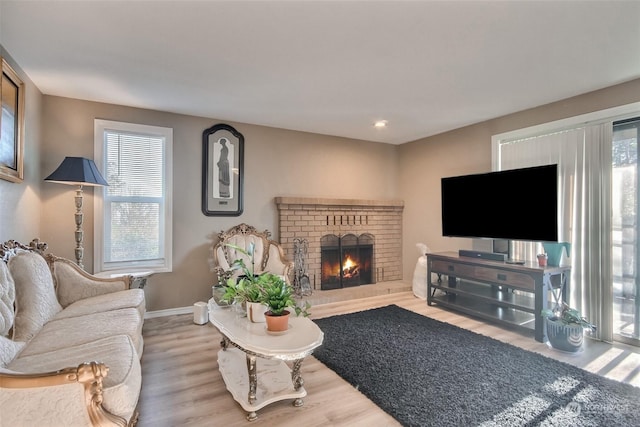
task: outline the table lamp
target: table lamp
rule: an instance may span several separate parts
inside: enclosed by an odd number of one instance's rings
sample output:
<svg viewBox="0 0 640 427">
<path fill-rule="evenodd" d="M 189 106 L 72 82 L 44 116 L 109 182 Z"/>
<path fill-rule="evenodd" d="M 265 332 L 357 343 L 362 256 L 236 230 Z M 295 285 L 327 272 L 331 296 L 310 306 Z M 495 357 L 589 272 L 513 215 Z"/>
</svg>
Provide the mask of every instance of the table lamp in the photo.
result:
<svg viewBox="0 0 640 427">
<path fill-rule="evenodd" d="M 83 199 L 83 192 L 82 188 L 84 185 L 91 186 L 108 186 L 108 184 L 99 171 L 93 160 L 81 157 L 66 157 L 57 169 L 44 180 L 46 181 L 70 185 L 78 185 L 78 189 L 76 189 L 75 204 L 76 208 L 75 217 L 76 228 L 75 235 L 76 246 L 75 251 L 76 262 L 79 267 L 84 269 L 83 262 L 83 231 L 82 227 L 83 219 L 82 207 Z"/>
</svg>

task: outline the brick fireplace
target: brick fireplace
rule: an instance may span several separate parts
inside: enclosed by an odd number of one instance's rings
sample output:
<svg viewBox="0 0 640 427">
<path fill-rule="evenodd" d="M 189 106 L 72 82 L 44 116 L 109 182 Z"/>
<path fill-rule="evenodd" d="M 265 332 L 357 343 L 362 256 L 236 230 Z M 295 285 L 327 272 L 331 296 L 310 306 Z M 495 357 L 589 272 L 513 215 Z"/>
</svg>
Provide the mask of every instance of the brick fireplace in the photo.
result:
<svg viewBox="0 0 640 427">
<path fill-rule="evenodd" d="M 402 280 L 402 216 L 404 205 L 403 201 L 393 200 L 370 200 L 276 197 L 275 202 L 279 212 L 279 241 L 289 259 L 294 259 L 294 239 L 305 239 L 308 243 L 308 252 L 306 262 L 306 272 L 314 289 L 320 289 L 323 278 L 322 253 L 322 241 L 332 237 L 350 239 L 354 237 L 366 236 L 367 244 L 372 246 L 371 277 L 365 280 L 369 283 Z M 353 281 L 346 280 L 346 286 L 352 285 Z M 324 289 L 335 288 L 334 284 L 330 286 Z M 325 266 L 324 276 L 327 276 Z"/>
</svg>

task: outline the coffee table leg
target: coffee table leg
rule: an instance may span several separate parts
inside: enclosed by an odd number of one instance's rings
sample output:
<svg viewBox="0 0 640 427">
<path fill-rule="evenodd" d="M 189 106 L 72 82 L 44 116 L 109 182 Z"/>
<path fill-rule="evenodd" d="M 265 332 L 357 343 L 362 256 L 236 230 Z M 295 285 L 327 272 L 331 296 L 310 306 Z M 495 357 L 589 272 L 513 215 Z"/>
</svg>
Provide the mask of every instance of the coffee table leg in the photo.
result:
<svg viewBox="0 0 640 427">
<path fill-rule="evenodd" d="M 291 372 L 292 377 L 292 380 L 294 388 L 296 391 L 300 389 L 304 384 L 304 381 L 300 374 L 300 371 L 301 365 L 304 359 L 298 359 L 293 362 L 292 373 Z"/>
<path fill-rule="evenodd" d="M 292 371 L 291 376 L 292 374 L 292 380 L 294 388 L 297 392 L 304 384 L 304 381 L 300 374 L 300 370 L 302 363 L 304 359 L 302 358 L 296 360 L 293 362 Z M 300 398 L 294 399 L 293 406 L 295 407 L 299 407 L 303 406 L 304 401 Z"/>
<path fill-rule="evenodd" d="M 257 379 L 256 364 L 256 356 L 254 356 L 247 354 L 246 357 L 247 366 L 249 379 L 249 386 L 248 403 L 253 404 L 256 400 Z"/>
<path fill-rule="evenodd" d="M 225 350 L 228 348 L 229 340 L 225 335 L 222 335 L 222 339 L 220 342 L 221 347 L 224 351 Z"/>
</svg>

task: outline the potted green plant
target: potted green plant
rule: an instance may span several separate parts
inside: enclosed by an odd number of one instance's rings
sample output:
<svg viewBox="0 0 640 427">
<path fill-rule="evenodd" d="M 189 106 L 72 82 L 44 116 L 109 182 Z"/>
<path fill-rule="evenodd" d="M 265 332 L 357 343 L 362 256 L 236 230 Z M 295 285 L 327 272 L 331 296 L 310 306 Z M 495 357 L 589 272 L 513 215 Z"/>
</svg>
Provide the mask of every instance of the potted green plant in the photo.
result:
<svg viewBox="0 0 640 427">
<path fill-rule="evenodd" d="M 301 306 L 297 305 L 293 297 L 293 289 L 282 277 L 268 272 L 254 274 L 254 246 L 252 242 L 246 250 L 231 244 L 226 245 L 250 257 L 251 267 L 247 266 L 243 259 L 235 259 L 231 266 L 231 271 L 241 270 L 242 274 L 238 278 L 230 277 L 226 282 L 222 300 L 228 303 L 234 303 L 238 306 L 245 306 L 246 314 L 252 322 L 267 322 L 266 312 L 270 311 L 276 318 L 291 313 L 284 308 L 293 308 L 297 315 L 309 316 L 310 303 L 306 302 Z M 285 331 L 288 327 L 288 316 L 286 317 Z"/>
<path fill-rule="evenodd" d="M 580 314 L 578 310 L 570 308 L 565 302 L 560 306 L 558 306 L 554 309 L 544 309 L 541 314 L 545 320 L 548 341 L 552 347 L 562 351 L 573 352 L 579 351 L 582 347 L 584 339 L 584 331 L 595 332 L 598 328 Z"/>
<path fill-rule="evenodd" d="M 260 281 L 261 275 L 254 274 L 254 246 L 252 242 L 246 251 L 236 245 L 226 244 L 239 252 L 244 254 L 251 258 L 251 267 L 247 266 L 243 259 L 239 258 L 234 261 L 231 266 L 231 271 L 240 270 L 242 274 L 238 277 L 232 277 L 228 278 L 224 286 L 224 293 L 221 300 L 228 303 L 235 303 L 244 309 L 249 318 L 253 322 L 265 322 L 264 313 L 268 308 L 263 304 L 263 290 Z"/>
<path fill-rule="evenodd" d="M 267 326 L 267 330 L 271 332 L 283 332 L 287 330 L 289 317 L 291 313 L 290 309 L 294 310 L 297 315 L 308 316 L 310 305 L 308 301 L 302 306 L 298 306 L 293 296 L 293 288 L 280 276 L 270 273 L 263 273 L 258 280 L 259 285 L 262 290 L 263 303 L 269 308 L 265 315 Z"/>
</svg>

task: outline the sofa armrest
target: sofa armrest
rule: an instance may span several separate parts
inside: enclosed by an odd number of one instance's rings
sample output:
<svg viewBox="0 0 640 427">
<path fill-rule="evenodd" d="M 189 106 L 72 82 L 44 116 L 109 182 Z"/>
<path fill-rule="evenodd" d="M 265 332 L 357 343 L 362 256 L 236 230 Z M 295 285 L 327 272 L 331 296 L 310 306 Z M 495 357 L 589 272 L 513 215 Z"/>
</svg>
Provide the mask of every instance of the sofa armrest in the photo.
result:
<svg viewBox="0 0 640 427">
<path fill-rule="evenodd" d="M 128 275 L 112 278 L 102 278 L 89 274 L 83 270 L 72 261 L 49 254 L 47 254 L 46 259 L 50 267 L 56 290 L 56 294 L 59 302 L 62 307 L 66 307 L 76 301 L 90 297 L 101 295 L 124 290 L 130 289 L 134 279 L 132 275 Z"/>
<path fill-rule="evenodd" d="M 0 372 L 0 411 L 3 415 L 3 422 L 7 422 L 11 425 L 72 425 L 115 426 L 125 427 L 131 424 L 126 420 L 110 413 L 102 407 L 103 378 L 108 374 L 108 366 L 97 362 L 82 363 L 77 367 L 63 369 L 58 371 L 38 374 L 28 374 Z M 135 415 L 131 421 L 135 422 Z"/>
</svg>

